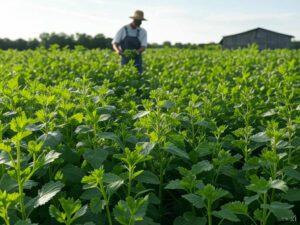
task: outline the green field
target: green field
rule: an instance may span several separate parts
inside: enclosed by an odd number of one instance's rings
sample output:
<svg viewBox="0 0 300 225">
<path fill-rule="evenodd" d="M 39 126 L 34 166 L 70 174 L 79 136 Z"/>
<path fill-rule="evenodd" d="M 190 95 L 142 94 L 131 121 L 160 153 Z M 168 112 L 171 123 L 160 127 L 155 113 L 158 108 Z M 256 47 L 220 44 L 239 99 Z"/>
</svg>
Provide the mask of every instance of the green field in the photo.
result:
<svg viewBox="0 0 300 225">
<path fill-rule="evenodd" d="M 31 51 L 0 51 L 0 224 L 11 225 L 57 224 L 98 225 L 102 224 L 143 225 L 167 224 L 182 225 L 227 225 L 232 224 L 259 225 L 296 224 L 300 217 L 300 52 L 296 50 L 267 50 L 259 52 L 255 47 L 241 50 L 210 50 L 148 49 L 144 54 L 144 73 L 140 75 L 132 65 L 120 68 L 118 55 L 109 50 L 86 50 L 80 47 L 75 50 L 59 50 L 56 46 L 48 50 L 42 49 Z"/>
</svg>

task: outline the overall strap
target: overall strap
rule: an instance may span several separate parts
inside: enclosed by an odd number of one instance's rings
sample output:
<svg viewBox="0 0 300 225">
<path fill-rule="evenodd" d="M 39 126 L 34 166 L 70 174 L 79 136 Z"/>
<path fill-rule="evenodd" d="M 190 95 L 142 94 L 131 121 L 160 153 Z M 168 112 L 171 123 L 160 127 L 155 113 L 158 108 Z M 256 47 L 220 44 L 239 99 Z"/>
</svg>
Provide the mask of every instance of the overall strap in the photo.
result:
<svg viewBox="0 0 300 225">
<path fill-rule="evenodd" d="M 137 29 L 137 38 L 139 38 L 140 30 L 141 29 Z"/>
<path fill-rule="evenodd" d="M 127 26 L 124 26 L 125 31 L 126 35 L 127 37 L 128 35 L 128 30 Z"/>
</svg>

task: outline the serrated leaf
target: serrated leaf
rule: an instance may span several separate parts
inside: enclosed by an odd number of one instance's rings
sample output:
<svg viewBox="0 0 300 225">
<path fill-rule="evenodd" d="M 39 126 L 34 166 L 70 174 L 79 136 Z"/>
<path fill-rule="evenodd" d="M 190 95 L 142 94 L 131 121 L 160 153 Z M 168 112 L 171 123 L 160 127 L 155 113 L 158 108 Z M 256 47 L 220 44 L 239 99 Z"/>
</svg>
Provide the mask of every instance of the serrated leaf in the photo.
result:
<svg viewBox="0 0 300 225">
<path fill-rule="evenodd" d="M 287 200 L 291 202 L 295 202 L 300 201 L 300 189 L 289 189 L 286 193 L 282 195 L 282 198 Z"/>
<path fill-rule="evenodd" d="M 106 191 L 108 196 L 111 196 L 123 185 L 124 181 L 122 180 L 117 180 L 119 181 L 115 181 L 108 184 L 107 187 Z"/>
<path fill-rule="evenodd" d="M 85 205 L 79 209 L 74 215 L 72 219 L 74 219 L 74 220 L 84 215 L 87 211 L 88 206 L 86 205 Z"/>
<path fill-rule="evenodd" d="M 37 140 L 39 142 L 43 142 L 43 147 L 49 147 L 54 148 L 62 141 L 63 135 L 59 132 L 61 131 L 55 131 L 45 134 L 41 135 Z"/>
<path fill-rule="evenodd" d="M 294 206 L 287 203 L 278 202 L 274 201 L 276 202 L 273 202 L 269 205 L 265 206 L 274 214 L 274 216 L 280 220 L 280 219 L 284 219 L 293 218 L 294 214 L 292 210 L 289 210 Z"/>
<path fill-rule="evenodd" d="M 241 214 L 246 215 L 248 212 L 248 206 L 243 202 L 237 201 L 233 201 L 235 202 L 230 202 L 226 204 L 221 207 L 223 209 L 227 209 L 231 211 L 236 214 Z"/>
<path fill-rule="evenodd" d="M 61 190 L 64 186 L 64 184 L 58 181 L 59 182 L 55 182 L 51 181 L 50 182 L 44 185 L 43 186 L 38 192 L 38 194 L 36 198 L 34 198 L 33 207 L 36 208 L 39 206 L 46 204 L 46 203 L 54 197 L 57 193 L 61 191 Z"/>
<path fill-rule="evenodd" d="M 290 177 L 296 179 L 294 180 L 300 181 L 300 172 L 297 170 L 293 168 L 289 167 L 285 167 L 284 170 L 285 174 Z"/>
<path fill-rule="evenodd" d="M 12 167 L 12 164 L 9 156 L 6 152 L 2 151 L 0 153 L 0 165 L 4 164 L 5 165 Z"/>
<path fill-rule="evenodd" d="M 262 142 L 266 142 L 270 141 L 270 139 L 266 134 L 265 132 L 260 132 L 256 134 L 251 136 L 250 139 L 251 140 L 255 142 L 261 143 Z"/>
<path fill-rule="evenodd" d="M 286 184 L 283 180 L 274 180 L 270 181 L 270 187 L 276 189 L 278 189 L 285 192 L 289 189 L 288 188 Z"/>
<path fill-rule="evenodd" d="M 145 171 L 135 179 L 142 183 L 153 184 L 160 184 L 159 179 L 157 175 L 149 171 Z"/>
<path fill-rule="evenodd" d="M 240 220 L 233 212 L 228 209 L 223 209 L 219 211 L 213 211 L 212 214 L 217 217 L 219 218 L 228 220 L 232 222 L 239 222 Z"/>
<path fill-rule="evenodd" d="M 101 122 L 106 121 L 112 116 L 109 114 L 101 114 L 99 118 L 100 123 Z"/>
<path fill-rule="evenodd" d="M 270 188 L 270 182 L 266 180 L 262 177 L 260 179 L 257 175 L 253 175 L 249 178 L 251 178 L 251 184 L 245 187 L 247 188 L 247 189 L 255 192 L 261 194 L 266 193 Z"/>
<path fill-rule="evenodd" d="M 149 111 L 140 111 L 140 112 L 133 116 L 132 118 L 133 120 L 144 117 L 145 116 L 149 114 L 151 112 Z"/>
<path fill-rule="evenodd" d="M 103 210 L 104 206 L 104 202 L 99 198 L 95 197 L 97 198 L 92 198 L 90 202 L 90 208 L 92 212 L 96 214 L 101 212 Z"/>
<path fill-rule="evenodd" d="M 46 165 L 56 160 L 61 154 L 62 153 L 59 153 L 53 150 L 52 150 L 46 154 L 44 162 L 44 165 Z"/>
<path fill-rule="evenodd" d="M 75 133 L 78 134 L 84 134 L 89 133 L 94 131 L 88 126 L 86 125 L 80 125 L 75 129 Z"/>
<path fill-rule="evenodd" d="M 207 220 L 206 219 L 205 217 L 197 217 L 193 215 L 190 213 L 186 213 L 182 216 L 180 216 L 175 219 L 173 225 L 206 225 Z"/>
<path fill-rule="evenodd" d="M 47 124 L 44 123 L 40 124 L 36 124 L 38 125 L 34 124 L 30 124 L 26 126 L 26 130 L 33 131 L 38 131 L 43 129 L 46 125 Z"/>
<path fill-rule="evenodd" d="M 81 181 L 81 180 L 85 174 L 83 170 L 84 169 L 78 168 L 80 167 L 75 166 L 72 164 L 68 164 L 62 169 L 64 177 L 66 178 L 67 182 L 72 183 L 80 183 Z"/>
<path fill-rule="evenodd" d="M 58 222 L 63 223 L 65 222 L 66 215 L 58 210 L 54 205 L 50 205 L 49 209 L 49 213 L 51 217 L 55 218 Z"/>
<path fill-rule="evenodd" d="M 181 196 L 188 201 L 194 206 L 197 208 L 199 208 L 199 209 L 204 207 L 205 205 L 203 200 L 202 197 L 199 196 L 194 194 L 186 194 Z"/>
<path fill-rule="evenodd" d="M 166 185 L 165 189 L 180 189 L 185 190 L 183 186 L 182 188 L 181 181 L 177 179 L 178 180 L 172 180 Z"/>
<path fill-rule="evenodd" d="M 83 156 L 85 160 L 86 159 L 88 163 L 90 163 L 94 169 L 99 168 L 107 158 L 108 156 L 108 152 L 106 150 L 102 149 L 88 149 L 84 152 Z"/>
<path fill-rule="evenodd" d="M 257 201 L 259 199 L 259 195 L 258 194 L 253 196 L 248 197 L 250 196 L 245 196 L 244 199 L 245 203 L 248 205 L 255 201 Z"/>
<path fill-rule="evenodd" d="M 111 132 L 100 132 L 102 133 L 98 133 L 97 136 L 100 138 L 107 139 L 115 141 L 119 144 L 122 149 L 124 149 L 124 145 L 123 144 L 118 136 Z"/>
<path fill-rule="evenodd" d="M 267 117 L 272 116 L 277 114 L 277 113 L 274 109 L 270 109 L 270 110 L 266 112 L 261 115 L 263 117 Z"/>
<path fill-rule="evenodd" d="M 196 164 L 192 166 L 192 172 L 195 174 L 199 174 L 205 171 L 209 171 L 213 169 L 213 165 L 208 161 L 206 160 L 202 160 L 204 161 L 199 162 Z"/>
<path fill-rule="evenodd" d="M 164 147 L 164 149 L 172 154 L 173 154 L 180 157 L 181 158 L 189 159 L 189 155 L 186 153 L 188 152 L 186 152 L 181 149 L 180 149 L 172 143 L 168 142 Z"/>
<path fill-rule="evenodd" d="M 15 225 L 39 225 L 36 223 L 31 223 L 30 219 L 26 219 L 28 220 L 20 220 L 15 223 Z"/>
</svg>

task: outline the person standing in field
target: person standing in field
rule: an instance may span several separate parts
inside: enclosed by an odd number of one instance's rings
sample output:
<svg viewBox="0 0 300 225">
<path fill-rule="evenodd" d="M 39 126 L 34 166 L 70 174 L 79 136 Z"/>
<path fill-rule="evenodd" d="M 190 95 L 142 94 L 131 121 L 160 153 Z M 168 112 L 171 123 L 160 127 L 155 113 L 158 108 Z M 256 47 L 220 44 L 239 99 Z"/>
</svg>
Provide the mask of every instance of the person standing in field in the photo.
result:
<svg viewBox="0 0 300 225">
<path fill-rule="evenodd" d="M 146 21 L 143 11 L 139 10 L 136 10 L 133 16 L 129 17 L 133 19 L 131 23 L 120 28 L 116 34 L 112 42 L 112 45 L 115 52 L 121 56 L 121 64 L 122 66 L 128 63 L 130 59 L 134 60 L 134 64 L 137 69 L 141 74 L 143 70 L 142 67 L 143 62 L 142 61 L 142 52 L 144 52 L 147 46 L 147 33 L 145 29 L 141 27 L 142 21 Z"/>
</svg>

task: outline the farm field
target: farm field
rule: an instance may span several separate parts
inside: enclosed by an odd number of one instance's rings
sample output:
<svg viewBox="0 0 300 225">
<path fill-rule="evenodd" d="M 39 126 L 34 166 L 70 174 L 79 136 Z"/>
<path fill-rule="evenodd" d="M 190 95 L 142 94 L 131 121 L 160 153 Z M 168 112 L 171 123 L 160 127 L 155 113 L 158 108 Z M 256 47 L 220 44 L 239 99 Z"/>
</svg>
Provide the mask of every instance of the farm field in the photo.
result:
<svg viewBox="0 0 300 225">
<path fill-rule="evenodd" d="M 220 225 L 237 224 L 254 225 L 299 224 L 300 213 L 300 50 L 267 50 L 259 52 L 255 47 L 241 50 L 210 50 L 148 49 L 144 55 L 144 73 L 140 75 L 131 64 L 120 69 L 118 56 L 110 50 L 88 50 L 78 47 L 74 50 L 60 50 L 54 46 L 50 50 L 41 49 L 19 52 L 14 50 L 0 51 L 0 224 L 11 225 L 47 225 L 51 224 L 82 225 L 153 225 L 157 224 L 192 225 Z"/>
</svg>

